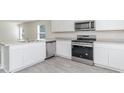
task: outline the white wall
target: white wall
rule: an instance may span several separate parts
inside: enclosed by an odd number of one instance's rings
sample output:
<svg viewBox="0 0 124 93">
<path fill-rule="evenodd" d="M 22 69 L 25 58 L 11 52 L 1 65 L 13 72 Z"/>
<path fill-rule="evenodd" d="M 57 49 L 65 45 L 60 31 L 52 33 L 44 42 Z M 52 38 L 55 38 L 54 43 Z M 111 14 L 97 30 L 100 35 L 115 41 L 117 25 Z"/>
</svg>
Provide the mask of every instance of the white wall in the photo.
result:
<svg viewBox="0 0 124 93">
<path fill-rule="evenodd" d="M 62 37 L 67 38 L 76 38 L 78 34 L 79 35 L 96 35 L 97 40 L 109 40 L 120 41 L 124 41 L 124 31 L 98 31 L 92 32 L 88 32 L 84 31 L 84 32 L 79 31 L 81 32 L 77 32 L 65 33 L 54 33 L 54 36 L 57 37 L 64 38 Z"/>
<path fill-rule="evenodd" d="M 120 41 L 124 41 L 124 30 L 120 31 L 120 30 L 116 31 L 99 31 L 96 33 L 97 39 L 98 40 L 109 40 Z"/>
<path fill-rule="evenodd" d="M 45 25 L 46 27 L 46 38 L 54 38 L 54 36 L 51 31 L 51 21 L 47 20 L 44 20 L 40 21 L 30 22 L 22 24 L 22 27 L 23 25 L 25 36 L 24 34 L 24 39 L 32 40 L 36 40 L 37 38 L 37 25 Z"/>
<path fill-rule="evenodd" d="M 18 33 L 19 33 L 18 23 L 13 22 L 1 21 L 0 22 L 0 42 L 5 42 L 3 41 L 8 42 L 12 42 L 17 40 L 19 35 Z"/>
</svg>

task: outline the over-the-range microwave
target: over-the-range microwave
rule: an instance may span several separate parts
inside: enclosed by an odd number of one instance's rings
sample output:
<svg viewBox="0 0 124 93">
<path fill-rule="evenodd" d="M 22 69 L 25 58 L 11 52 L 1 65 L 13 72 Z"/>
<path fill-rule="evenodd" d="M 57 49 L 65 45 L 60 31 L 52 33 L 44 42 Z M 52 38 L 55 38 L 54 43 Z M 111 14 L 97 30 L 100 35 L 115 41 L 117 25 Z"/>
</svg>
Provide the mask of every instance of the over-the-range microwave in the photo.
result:
<svg viewBox="0 0 124 93">
<path fill-rule="evenodd" d="M 86 21 L 75 22 L 75 31 L 95 31 L 95 21 L 93 20 L 88 21 L 90 20 Z"/>
</svg>

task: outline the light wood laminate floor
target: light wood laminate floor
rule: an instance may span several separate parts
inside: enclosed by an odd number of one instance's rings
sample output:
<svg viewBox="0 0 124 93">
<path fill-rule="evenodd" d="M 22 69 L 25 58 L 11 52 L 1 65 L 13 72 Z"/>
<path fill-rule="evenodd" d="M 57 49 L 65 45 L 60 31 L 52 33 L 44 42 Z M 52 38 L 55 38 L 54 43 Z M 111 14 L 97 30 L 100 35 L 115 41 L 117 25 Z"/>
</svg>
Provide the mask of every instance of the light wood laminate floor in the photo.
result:
<svg viewBox="0 0 124 93">
<path fill-rule="evenodd" d="M 52 58 L 47 60 L 43 62 L 32 66 L 24 69 L 16 73 L 117 73 L 117 72 L 107 69 L 99 67 L 86 65 L 81 63 L 75 62 L 71 60 L 59 57 L 54 57 Z M 3 72 L 2 70 L 1 72 Z"/>
</svg>

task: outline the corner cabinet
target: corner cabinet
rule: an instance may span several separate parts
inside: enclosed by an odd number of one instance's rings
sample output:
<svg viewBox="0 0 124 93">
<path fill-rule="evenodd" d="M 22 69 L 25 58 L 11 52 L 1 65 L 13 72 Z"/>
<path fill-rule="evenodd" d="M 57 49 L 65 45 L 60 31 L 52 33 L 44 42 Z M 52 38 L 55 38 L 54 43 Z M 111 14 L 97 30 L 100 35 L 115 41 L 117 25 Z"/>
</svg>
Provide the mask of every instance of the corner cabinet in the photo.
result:
<svg viewBox="0 0 124 93">
<path fill-rule="evenodd" d="M 73 20 L 52 20 L 51 22 L 51 26 L 52 32 L 71 32 L 75 31 L 75 29 L 74 25 L 75 21 Z"/>
<path fill-rule="evenodd" d="M 124 30 L 124 20 L 97 20 L 95 21 L 96 25 L 96 30 Z"/>
<path fill-rule="evenodd" d="M 94 46 L 94 63 L 99 66 L 103 66 L 104 68 L 104 66 L 108 68 L 122 72 L 124 72 L 124 44 L 110 43 L 112 44 L 108 43 L 95 43 Z"/>
<path fill-rule="evenodd" d="M 56 55 L 62 57 L 66 58 L 71 59 L 71 40 L 56 40 Z"/>
</svg>

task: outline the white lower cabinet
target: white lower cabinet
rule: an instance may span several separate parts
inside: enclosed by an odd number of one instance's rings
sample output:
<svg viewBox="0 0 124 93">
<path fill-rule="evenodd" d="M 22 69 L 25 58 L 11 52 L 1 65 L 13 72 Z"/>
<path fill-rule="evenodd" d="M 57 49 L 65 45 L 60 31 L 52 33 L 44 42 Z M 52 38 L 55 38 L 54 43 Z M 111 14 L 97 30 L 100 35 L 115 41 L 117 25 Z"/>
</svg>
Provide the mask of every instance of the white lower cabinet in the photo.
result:
<svg viewBox="0 0 124 93">
<path fill-rule="evenodd" d="M 4 48 L 4 70 L 7 72 L 15 72 L 20 70 L 31 65 L 44 61 L 44 60 L 46 57 L 46 47 L 45 42 L 41 42 L 43 43 L 33 43 L 18 45 L 14 45 L 8 46 Z"/>
<path fill-rule="evenodd" d="M 94 49 L 94 62 L 98 64 L 106 65 L 107 67 L 108 63 L 108 49 L 107 48 L 99 47 L 95 46 Z"/>
<path fill-rule="evenodd" d="M 110 49 L 109 52 L 109 66 L 122 70 L 124 70 L 124 49 Z"/>
<path fill-rule="evenodd" d="M 34 60 L 31 55 L 32 55 L 33 51 L 32 52 L 33 48 L 32 49 L 30 45 L 30 48 L 28 45 L 24 45 L 26 46 L 23 48 L 23 66 L 26 66 L 31 64 L 32 62 L 33 64 L 33 60 Z M 32 47 L 33 47 L 33 46 L 32 45 Z"/>
<path fill-rule="evenodd" d="M 46 52 L 45 51 L 45 43 L 40 44 L 42 43 L 36 43 L 38 44 L 34 44 L 26 45 L 23 51 L 23 57 L 24 55 L 23 59 L 24 57 L 24 63 L 22 63 L 26 66 L 27 65 L 34 64 L 34 63 L 45 59 Z"/>
<path fill-rule="evenodd" d="M 56 43 L 56 55 L 70 59 L 71 59 L 71 40 L 57 40 Z"/>
<path fill-rule="evenodd" d="M 98 65 L 104 66 L 108 68 L 110 67 L 110 69 L 116 70 L 122 72 L 124 72 L 124 45 L 118 44 L 112 44 L 114 45 L 108 44 L 99 44 L 95 43 L 94 46 L 94 62 L 97 66 Z"/>
<path fill-rule="evenodd" d="M 8 71 L 11 71 L 22 67 L 23 65 L 23 46 L 17 46 L 19 47 L 12 46 L 14 47 L 10 47 L 9 52 L 8 58 L 9 56 L 8 61 L 8 67 L 9 65 L 8 69 L 9 67 Z M 6 55 L 5 54 L 5 56 L 6 56 Z"/>
</svg>

